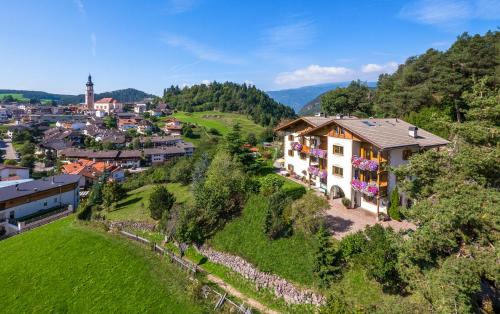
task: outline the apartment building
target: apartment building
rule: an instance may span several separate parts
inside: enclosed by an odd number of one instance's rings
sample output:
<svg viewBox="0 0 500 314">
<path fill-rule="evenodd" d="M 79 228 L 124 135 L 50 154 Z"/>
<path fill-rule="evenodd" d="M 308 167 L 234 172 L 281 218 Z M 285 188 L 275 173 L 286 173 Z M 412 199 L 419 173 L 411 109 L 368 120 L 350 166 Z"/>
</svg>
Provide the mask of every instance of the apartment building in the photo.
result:
<svg viewBox="0 0 500 314">
<path fill-rule="evenodd" d="M 435 149 L 447 145 L 448 141 L 399 119 L 360 119 L 349 117 L 302 117 L 275 129 L 284 133 L 284 166 L 292 176 L 307 183 L 312 187 L 320 190 L 334 198 L 345 197 L 351 200 L 352 207 L 359 207 L 375 213 L 387 212 L 388 202 L 388 197 L 396 185 L 395 175 L 389 172 L 390 167 L 396 167 L 406 163 L 411 155 L 427 149 Z M 406 201 L 405 195 L 401 195 L 404 203 Z"/>
</svg>

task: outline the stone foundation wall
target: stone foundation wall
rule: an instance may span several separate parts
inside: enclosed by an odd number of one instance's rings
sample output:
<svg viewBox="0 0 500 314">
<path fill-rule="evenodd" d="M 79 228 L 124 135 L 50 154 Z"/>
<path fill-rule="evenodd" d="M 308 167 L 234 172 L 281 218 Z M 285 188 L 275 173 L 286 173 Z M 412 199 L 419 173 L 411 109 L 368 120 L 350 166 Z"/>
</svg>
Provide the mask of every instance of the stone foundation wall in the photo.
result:
<svg viewBox="0 0 500 314">
<path fill-rule="evenodd" d="M 212 262 L 224 265 L 249 280 L 253 281 L 256 285 L 257 289 L 264 288 L 274 292 L 277 297 L 282 297 L 288 304 L 308 304 L 319 305 L 324 304 L 326 300 L 325 297 L 309 289 L 302 289 L 287 281 L 286 280 L 275 275 L 259 271 L 258 269 L 240 257 L 229 254 L 216 251 L 207 246 L 203 246 L 198 250 Z"/>
</svg>

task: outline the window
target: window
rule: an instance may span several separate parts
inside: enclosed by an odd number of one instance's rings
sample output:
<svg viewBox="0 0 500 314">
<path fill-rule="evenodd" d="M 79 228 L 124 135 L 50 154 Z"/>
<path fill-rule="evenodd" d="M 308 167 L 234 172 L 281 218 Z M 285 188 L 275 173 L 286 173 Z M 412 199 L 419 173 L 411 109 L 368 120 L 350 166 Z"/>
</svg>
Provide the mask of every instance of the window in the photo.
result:
<svg viewBox="0 0 500 314">
<path fill-rule="evenodd" d="M 43 205 L 44 207 L 48 205 L 47 201 L 45 201 Z"/>
<path fill-rule="evenodd" d="M 287 167 L 289 171 L 293 172 L 294 170 L 294 166 L 290 164 L 288 164 L 288 167 Z"/>
<path fill-rule="evenodd" d="M 333 154 L 340 155 L 344 155 L 344 150 L 342 146 L 334 145 L 333 146 Z"/>
<path fill-rule="evenodd" d="M 372 181 L 377 181 L 377 172 L 375 171 L 370 171 L 368 174 L 368 176 L 371 182 Z"/>
<path fill-rule="evenodd" d="M 292 150 L 288 150 L 288 156 L 289 156 L 293 157 L 294 155 L 294 151 Z"/>
<path fill-rule="evenodd" d="M 288 135 L 288 139 L 289 141 L 293 141 L 294 140 L 294 136 L 292 135 Z"/>
<path fill-rule="evenodd" d="M 334 167 L 333 165 L 332 170 L 333 175 L 341 177 L 343 177 L 343 168 L 335 166 Z"/>
<path fill-rule="evenodd" d="M 300 153 L 299 155 L 301 160 L 305 160 L 307 156 L 305 153 Z"/>
<path fill-rule="evenodd" d="M 407 160 L 411 157 L 412 153 L 412 151 L 408 149 L 404 150 L 403 149 L 402 158 L 403 160 Z"/>
<path fill-rule="evenodd" d="M 345 134 L 345 129 L 344 128 L 340 128 L 340 134 Z"/>
<path fill-rule="evenodd" d="M 57 198 L 54 198 L 54 203 L 57 203 Z"/>
</svg>

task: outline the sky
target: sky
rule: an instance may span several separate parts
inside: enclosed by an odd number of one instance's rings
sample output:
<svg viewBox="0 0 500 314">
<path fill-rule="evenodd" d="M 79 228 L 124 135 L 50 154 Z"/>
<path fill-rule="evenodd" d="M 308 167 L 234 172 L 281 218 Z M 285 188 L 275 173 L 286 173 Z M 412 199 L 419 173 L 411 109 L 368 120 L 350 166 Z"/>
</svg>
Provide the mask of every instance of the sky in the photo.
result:
<svg viewBox="0 0 500 314">
<path fill-rule="evenodd" d="M 376 81 L 380 73 L 391 73 L 409 57 L 423 53 L 430 48 L 445 50 L 451 45 L 458 35 L 464 32 L 484 34 L 487 30 L 497 30 L 500 25 L 500 0 L 438 0 L 392 1 L 387 0 L 357 1 L 322 1 L 264 0 L 242 1 L 216 0 L 2 0 L 0 26 L 0 89 L 16 89 L 39 90 L 56 93 L 83 94 L 88 73 L 92 74 L 96 93 L 132 87 L 158 95 L 169 85 L 187 86 L 216 80 L 252 84 L 263 90 L 276 90 L 323 83 L 357 80 Z"/>
</svg>

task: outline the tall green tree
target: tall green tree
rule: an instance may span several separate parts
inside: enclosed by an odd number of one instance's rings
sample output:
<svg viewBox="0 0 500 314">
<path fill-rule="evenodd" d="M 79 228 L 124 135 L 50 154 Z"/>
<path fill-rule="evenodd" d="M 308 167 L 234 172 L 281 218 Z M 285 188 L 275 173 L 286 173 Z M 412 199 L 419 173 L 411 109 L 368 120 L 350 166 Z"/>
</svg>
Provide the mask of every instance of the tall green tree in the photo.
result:
<svg viewBox="0 0 500 314">
<path fill-rule="evenodd" d="M 166 187 L 162 185 L 155 187 L 149 198 L 149 203 L 148 208 L 150 212 L 151 218 L 157 220 L 161 219 L 163 215 L 168 215 L 168 213 L 172 207 L 176 200 L 174 195 L 168 191 Z"/>
</svg>

